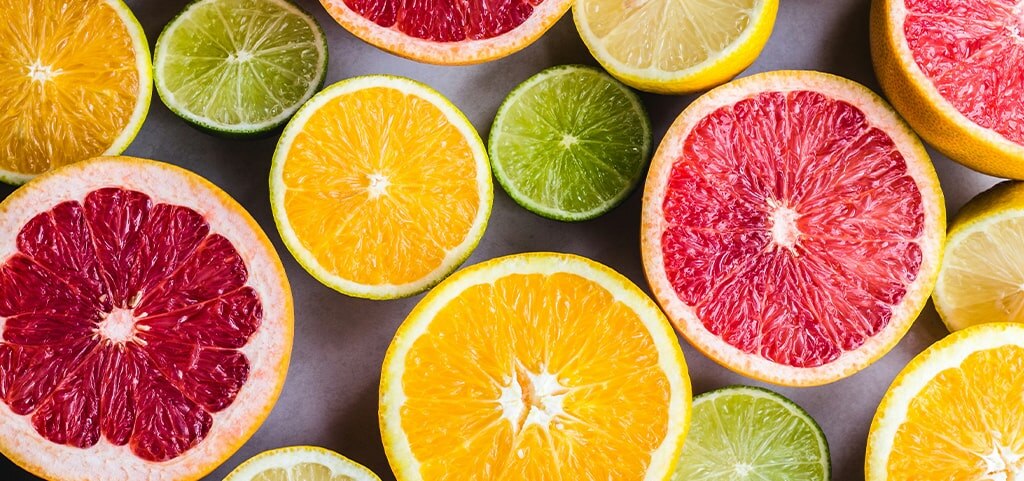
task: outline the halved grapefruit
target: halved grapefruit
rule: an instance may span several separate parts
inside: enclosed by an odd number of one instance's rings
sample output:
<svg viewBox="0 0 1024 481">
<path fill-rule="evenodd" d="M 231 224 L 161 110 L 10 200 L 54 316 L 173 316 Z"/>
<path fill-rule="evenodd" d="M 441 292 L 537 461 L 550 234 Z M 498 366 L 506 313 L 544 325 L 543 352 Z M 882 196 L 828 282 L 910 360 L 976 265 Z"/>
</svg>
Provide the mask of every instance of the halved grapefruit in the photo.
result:
<svg viewBox="0 0 1024 481">
<path fill-rule="evenodd" d="M 882 88 L 894 106 L 923 138 L 949 157 L 973 169 L 995 176 L 1024 179 L 1024 29 L 1024 2 L 1017 0 L 873 0 L 871 16 L 871 47 L 875 70 Z"/>
<path fill-rule="evenodd" d="M 162 163 L 141 159 L 105 157 L 80 162 L 39 177 L 0 203 L 0 441 L 2 454 L 28 470 L 50 480 L 194 480 L 208 473 L 240 447 L 269 414 L 283 383 L 291 349 L 293 316 L 289 285 L 277 255 L 256 222 L 228 195 L 193 173 Z"/>
<path fill-rule="evenodd" d="M 945 230 L 944 204 L 936 175 L 922 144 L 886 103 L 866 88 L 851 81 L 819 72 L 781 71 L 749 76 L 715 89 L 691 104 L 673 124 L 658 150 L 647 178 L 642 217 L 642 252 L 646 273 L 654 294 L 682 334 L 698 349 L 732 370 L 765 381 L 787 385 L 815 385 L 831 382 L 859 371 L 891 349 L 920 313 L 935 282 Z"/>
<path fill-rule="evenodd" d="M 427 63 L 453 65 L 476 64 L 504 57 L 523 49 L 541 36 L 563 16 L 572 4 L 572 0 L 468 0 L 460 2 L 435 1 L 407 2 L 400 0 L 319 0 L 335 20 L 354 35 L 375 46 L 400 56 Z"/>
</svg>

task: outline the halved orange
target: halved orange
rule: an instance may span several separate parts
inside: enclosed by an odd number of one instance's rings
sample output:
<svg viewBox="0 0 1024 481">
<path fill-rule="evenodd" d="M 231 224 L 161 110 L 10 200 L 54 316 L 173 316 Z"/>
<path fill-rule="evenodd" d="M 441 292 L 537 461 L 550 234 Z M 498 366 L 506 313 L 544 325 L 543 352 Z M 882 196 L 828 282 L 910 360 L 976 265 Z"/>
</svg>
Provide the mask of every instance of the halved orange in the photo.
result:
<svg viewBox="0 0 1024 481">
<path fill-rule="evenodd" d="M 144 31 L 122 0 L 77 0 L 72 2 L 47 0 L 0 0 L 0 8 L 5 18 L 0 24 L 0 181 L 20 184 L 49 169 L 100 155 L 112 155 L 122 153 L 135 137 L 148 111 L 152 90 L 151 61 Z"/>
<path fill-rule="evenodd" d="M 409 79 L 374 74 L 338 82 L 312 98 L 288 124 L 277 146 L 270 175 L 270 191 L 273 212 L 284 242 L 305 269 L 326 285 L 351 296 L 379 299 L 403 297 L 423 291 L 447 276 L 468 257 L 484 232 L 492 203 L 493 191 L 487 154 L 477 131 L 454 105 L 430 87 Z"/>
<path fill-rule="evenodd" d="M 380 424 L 386 453 L 398 481 L 479 480 L 562 480 L 668 481 L 682 448 L 689 420 L 691 394 L 685 361 L 669 322 L 655 304 L 629 280 L 605 266 L 571 254 L 531 253 L 494 259 L 463 270 L 436 287 L 416 307 L 398 330 L 384 361 L 380 395 Z"/>
</svg>

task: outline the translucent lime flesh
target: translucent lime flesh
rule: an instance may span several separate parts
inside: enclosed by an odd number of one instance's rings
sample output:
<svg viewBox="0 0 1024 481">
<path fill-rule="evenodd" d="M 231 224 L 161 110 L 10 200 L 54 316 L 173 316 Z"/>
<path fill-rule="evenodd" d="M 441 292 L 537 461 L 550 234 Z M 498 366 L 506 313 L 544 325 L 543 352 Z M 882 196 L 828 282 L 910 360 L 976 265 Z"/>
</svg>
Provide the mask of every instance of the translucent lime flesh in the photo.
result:
<svg viewBox="0 0 1024 481">
<path fill-rule="evenodd" d="M 694 399 L 691 424 L 673 481 L 827 481 L 830 476 L 830 460 L 826 441 L 819 427 L 809 415 L 789 400 L 777 394 L 763 389 L 735 386 L 711 392 Z"/>
<path fill-rule="evenodd" d="M 579 66 L 564 66 L 546 70 L 526 81 L 512 92 L 499 110 L 492 128 L 489 148 L 495 175 L 506 190 L 519 204 L 540 215 L 562 220 L 582 220 L 592 218 L 607 212 L 631 192 L 638 182 L 650 152 L 650 121 L 636 95 L 611 77 L 595 69 Z"/>
<path fill-rule="evenodd" d="M 322 81 L 326 70 L 326 50 L 323 32 L 311 17 L 284 0 L 200 0 L 189 7 L 167 27 L 158 42 L 156 54 L 156 83 L 162 98 L 175 113 L 194 123 L 213 130 L 231 132 L 256 132 L 270 130 L 286 121 L 316 90 Z"/>
</svg>

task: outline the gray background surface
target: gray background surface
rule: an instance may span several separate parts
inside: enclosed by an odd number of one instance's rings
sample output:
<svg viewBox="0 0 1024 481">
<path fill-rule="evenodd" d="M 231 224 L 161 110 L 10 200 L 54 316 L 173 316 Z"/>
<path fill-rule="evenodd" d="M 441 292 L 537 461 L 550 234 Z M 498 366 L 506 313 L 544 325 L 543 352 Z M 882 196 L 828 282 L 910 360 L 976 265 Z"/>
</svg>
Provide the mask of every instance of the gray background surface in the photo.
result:
<svg viewBox="0 0 1024 481">
<path fill-rule="evenodd" d="M 146 123 L 126 154 L 171 162 L 193 170 L 217 184 L 243 204 L 267 232 L 281 256 L 294 292 L 296 324 L 292 362 L 281 398 L 263 426 L 241 450 L 205 480 L 219 480 L 245 459 L 266 449 L 299 444 L 318 445 L 333 449 L 369 467 L 386 481 L 394 479 L 384 455 L 377 425 L 377 391 L 382 358 L 395 330 L 420 297 L 394 301 L 371 301 L 348 298 L 321 285 L 297 264 L 281 243 L 269 209 L 267 175 L 277 137 L 252 141 L 224 140 L 197 131 L 173 115 L 155 94 Z M 494 113 L 507 93 L 520 82 L 546 67 L 568 63 L 596 64 L 580 40 L 569 14 L 531 47 L 504 59 L 473 67 L 434 67 L 392 56 L 358 40 L 334 22 L 316 0 L 297 1 L 318 19 L 328 36 L 330 57 L 327 84 L 352 76 L 379 72 L 407 76 L 431 85 L 455 102 L 486 139 Z M 467 265 L 502 255 L 532 251 L 575 252 L 609 265 L 647 290 L 642 272 L 638 241 L 641 196 L 638 189 L 624 204 L 603 217 L 585 223 L 565 224 L 540 218 L 517 206 L 495 183 L 494 207 L 487 232 Z M 782 0 L 775 30 L 761 57 L 742 75 L 777 69 L 814 69 L 849 77 L 879 92 L 868 52 L 868 0 Z M 830 444 L 835 481 L 863 480 L 864 443 L 874 410 L 892 379 L 913 356 L 947 333 L 930 303 L 907 336 L 884 358 L 858 374 L 828 386 L 802 389 L 774 388 L 806 408 L 822 426 Z M 950 217 L 972 196 L 994 183 L 995 179 L 968 170 L 930 150 L 944 189 Z M 759 384 L 717 365 L 683 343 L 695 394 L 734 383 Z M 152 47 L 163 26 L 186 4 L 187 0 L 127 0 L 145 29 Z M 695 97 L 643 96 L 654 125 L 654 138 L 657 143 L 672 120 Z M 0 481 L 37 480 L 0 457 Z M 0 195 L 5 197 L 12 189 L 3 185 Z"/>
</svg>

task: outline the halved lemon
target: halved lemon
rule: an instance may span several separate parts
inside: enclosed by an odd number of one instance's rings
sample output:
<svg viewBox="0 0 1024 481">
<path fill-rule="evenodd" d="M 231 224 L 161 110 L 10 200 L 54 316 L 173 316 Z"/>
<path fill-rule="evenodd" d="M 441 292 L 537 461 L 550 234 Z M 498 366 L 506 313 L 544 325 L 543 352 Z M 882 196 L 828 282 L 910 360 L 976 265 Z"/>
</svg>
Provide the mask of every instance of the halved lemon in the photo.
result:
<svg viewBox="0 0 1024 481">
<path fill-rule="evenodd" d="M 265 451 L 247 460 L 231 472 L 223 481 L 380 481 L 379 477 L 363 466 L 331 450 L 313 446 L 295 446 Z"/>
</svg>

